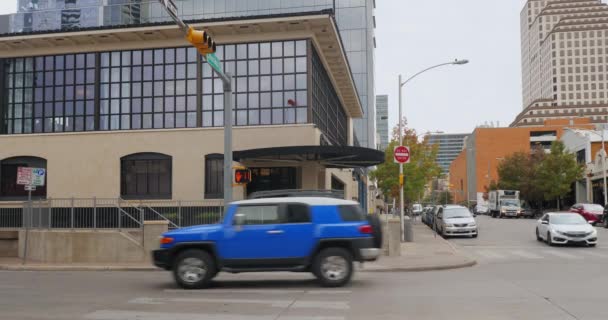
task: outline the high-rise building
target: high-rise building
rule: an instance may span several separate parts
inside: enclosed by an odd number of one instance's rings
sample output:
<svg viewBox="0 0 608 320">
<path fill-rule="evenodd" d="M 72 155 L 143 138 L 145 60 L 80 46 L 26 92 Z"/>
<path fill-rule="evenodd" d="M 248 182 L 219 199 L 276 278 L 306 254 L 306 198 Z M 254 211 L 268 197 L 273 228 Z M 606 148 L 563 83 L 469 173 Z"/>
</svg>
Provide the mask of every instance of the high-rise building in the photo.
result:
<svg viewBox="0 0 608 320">
<path fill-rule="evenodd" d="M 353 123 L 358 145 L 376 148 L 375 127 L 374 57 L 375 42 L 374 37 L 375 21 L 374 16 L 375 0 L 353 0 L 260 0 L 256 1 L 246 0 L 176 0 L 180 16 L 187 20 L 227 18 L 308 12 L 330 9 L 334 11 L 339 33 L 349 62 L 351 71 L 365 115 L 360 119 L 355 119 Z M 106 26 L 116 26 L 165 22 L 171 20 L 157 0 L 18 0 L 18 11 L 13 17 L 12 32 L 43 31 L 73 29 Z"/>
<path fill-rule="evenodd" d="M 608 5 L 599 0 L 528 0 L 521 13 L 521 38 L 523 106 L 524 109 L 510 126 L 541 126 L 546 119 L 573 118 L 582 116 L 590 118 L 594 122 L 606 122 L 608 115 Z"/>
<path fill-rule="evenodd" d="M 448 174 L 452 161 L 460 154 L 463 149 L 465 138 L 470 134 L 455 134 L 433 133 L 429 133 L 427 136 L 429 144 L 438 145 L 438 152 L 437 156 L 436 161 L 441 168 L 444 174 Z"/>
<path fill-rule="evenodd" d="M 378 141 L 378 149 L 383 150 L 387 148 L 389 141 L 388 113 L 388 95 L 377 95 L 376 98 L 376 126 Z"/>
</svg>

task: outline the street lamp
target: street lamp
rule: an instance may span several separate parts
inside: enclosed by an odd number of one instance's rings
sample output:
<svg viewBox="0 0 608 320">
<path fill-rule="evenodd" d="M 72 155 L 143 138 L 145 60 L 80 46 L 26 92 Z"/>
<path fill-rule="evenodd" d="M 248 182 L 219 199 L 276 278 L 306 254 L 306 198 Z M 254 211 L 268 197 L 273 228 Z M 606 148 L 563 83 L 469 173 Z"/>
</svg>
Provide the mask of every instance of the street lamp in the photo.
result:
<svg viewBox="0 0 608 320">
<path fill-rule="evenodd" d="M 466 59 L 460 60 L 456 59 L 455 61 L 440 64 L 432 66 L 421 71 L 415 74 L 411 77 L 406 80 L 407 81 L 402 82 L 402 77 L 403 76 L 399 75 L 399 87 L 398 85 L 399 93 L 399 145 L 403 145 L 403 134 L 402 111 L 402 88 L 409 82 L 420 75 L 430 70 L 444 66 L 451 65 L 464 65 L 470 62 Z M 400 207 L 401 231 L 402 241 L 405 241 L 404 222 L 405 224 L 404 209 L 404 193 L 403 186 L 404 185 L 400 184 Z M 399 171 L 400 183 L 402 183 L 403 179 L 403 163 L 400 163 L 399 167 Z"/>
</svg>

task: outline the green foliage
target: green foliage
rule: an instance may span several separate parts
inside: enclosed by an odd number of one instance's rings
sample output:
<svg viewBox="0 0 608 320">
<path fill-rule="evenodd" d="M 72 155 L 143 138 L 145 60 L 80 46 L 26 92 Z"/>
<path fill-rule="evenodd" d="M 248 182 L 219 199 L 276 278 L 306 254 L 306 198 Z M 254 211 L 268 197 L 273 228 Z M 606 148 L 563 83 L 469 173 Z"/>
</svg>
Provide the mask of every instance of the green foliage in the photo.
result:
<svg viewBox="0 0 608 320">
<path fill-rule="evenodd" d="M 499 183 L 496 189 L 511 190 L 519 190 L 521 193 L 521 198 L 530 203 L 537 203 L 543 201 L 543 193 L 539 187 L 539 179 L 538 174 L 540 164 L 545 160 L 545 153 L 543 149 L 536 149 L 530 154 L 519 152 L 505 158 L 498 167 Z"/>
<path fill-rule="evenodd" d="M 510 190 L 520 190 L 522 199 L 531 203 L 538 203 L 544 200 L 555 200 L 566 195 L 571 191 L 571 187 L 574 182 L 582 178 L 585 168 L 577 163 L 575 155 L 567 152 L 562 141 L 557 141 L 552 144 L 550 154 L 546 155 L 543 149 L 534 149 L 531 154 L 521 153 L 516 153 L 505 158 L 498 166 L 499 182 L 496 188 Z M 489 190 L 493 190 L 492 185 Z"/>
<path fill-rule="evenodd" d="M 410 146 L 411 158 L 411 162 L 404 165 L 405 186 L 404 187 L 404 199 L 407 204 L 418 202 L 420 197 L 424 194 L 425 186 L 433 179 L 441 176 L 441 169 L 435 161 L 438 151 L 437 146 L 431 145 L 426 141 L 421 141 L 415 130 L 409 129 L 405 129 L 403 135 L 403 145 Z M 378 166 L 376 170 L 372 171 L 370 175 L 372 179 L 377 181 L 379 187 L 386 196 L 393 198 L 398 198 L 399 194 L 399 165 L 393 161 L 393 152 L 395 147 L 399 145 L 398 140 L 398 128 L 393 129 L 393 138 L 385 152 L 385 163 Z"/>
<path fill-rule="evenodd" d="M 577 163 L 575 155 L 566 151 L 565 146 L 562 141 L 555 141 L 551 147 L 551 151 L 540 164 L 537 171 L 538 179 L 537 183 L 540 190 L 543 194 L 546 200 L 557 200 L 566 195 L 571 191 L 571 187 L 574 182 L 582 178 L 584 173 L 584 167 Z"/>
</svg>

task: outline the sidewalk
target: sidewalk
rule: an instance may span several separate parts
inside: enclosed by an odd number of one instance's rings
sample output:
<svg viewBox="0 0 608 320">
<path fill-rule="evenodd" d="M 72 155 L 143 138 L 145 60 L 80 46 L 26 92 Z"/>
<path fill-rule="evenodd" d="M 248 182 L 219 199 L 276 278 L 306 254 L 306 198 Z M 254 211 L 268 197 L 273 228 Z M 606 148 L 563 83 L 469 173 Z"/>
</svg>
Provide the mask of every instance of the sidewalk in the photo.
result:
<svg viewBox="0 0 608 320">
<path fill-rule="evenodd" d="M 469 258 L 445 240 L 439 236 L 435 237 L 433 231 L 419 222 L 413 225 L 414 237 L 414 243 L 401 243 L 402 257 L 391 257 L 383 256 L 376 262 L 364 263 L 362 267 L 357 267 L 358 271 L 367 272 L 408 272 L 442 270 L 469 267 L 475 265 L 476 261 Z M 0 270 L 26 271 L 148 271 L 161 270 L 148 263 L 136 264 L 116 264 L 110 265 L 88 264 L 45 264 L 30 262 L 23 264 L 21 259 L 15 258 L 0 258 Z"/>
<path fill-rule="evenodd" d="M 439 236 L 435 236 L 433 231 L 425 225 L 420 222 L 416 222 L 413 226 L 414 238 L 414 243 L 401 243 L 401 257 L 391 257 L 383 256 L 378 261 L 370 263 L 365 263 L 358 271 L 381 272 L 391 272 L 395 271 L 408 272 L 424 271 L 443 270 L 475 266 L 476 261 L 466 256 L 450 243 Z"/>
</svg>

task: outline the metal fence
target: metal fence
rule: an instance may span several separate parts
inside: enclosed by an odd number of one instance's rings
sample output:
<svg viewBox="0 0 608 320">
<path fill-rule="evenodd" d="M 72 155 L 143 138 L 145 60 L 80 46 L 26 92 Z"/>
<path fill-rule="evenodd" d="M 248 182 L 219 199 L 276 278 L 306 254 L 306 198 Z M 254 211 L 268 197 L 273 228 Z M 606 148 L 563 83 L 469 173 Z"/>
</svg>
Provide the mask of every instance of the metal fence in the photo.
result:
<svg viewBox="0 0 608 320">
<path fill-rule="evenodd" d="M 55 199 L 35 200 L 31 202 L 20 202 L 0 203 L 0 229 L 32 228 L 38 229 L 138 229 L 142 227 L 144 221 L 166 220 L 170 229 L 188 226 L 206 224 L 211 224 L 219 222 L 223 216 L 223 201 L 210 201 L 206 200 L 190 201 L 129 201 L 121 199 L 106 199 L 92 198 L 88 199 L 68 198 L 66 199 Z"/>
</svg>

